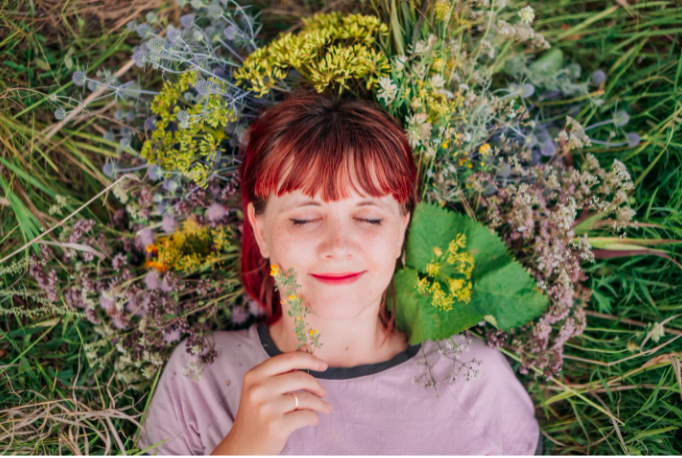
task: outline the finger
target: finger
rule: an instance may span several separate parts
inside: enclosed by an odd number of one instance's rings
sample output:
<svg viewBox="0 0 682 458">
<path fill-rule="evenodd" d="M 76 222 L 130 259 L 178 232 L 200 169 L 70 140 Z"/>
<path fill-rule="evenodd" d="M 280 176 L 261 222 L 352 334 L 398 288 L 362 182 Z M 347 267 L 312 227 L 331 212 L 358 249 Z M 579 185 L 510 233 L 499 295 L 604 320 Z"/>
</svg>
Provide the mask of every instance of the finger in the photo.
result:
<svg viewBox="0 0 682 458">
<path fill-rule="evenodd" d="M 296 400 L 291 393 L 287 393 L 280 396 L 274 401 L 275 407 L 279 413 L 283 415 L 292 412 L 305 409 L 327 414 L 331 412 L 332 410 L 331 404 L 321 399 L 315 395 L 305 391 L 299 391 L 294 393 L 298 399 L 298 408 L 296 408 Z"/>
<path fill-rule="evenodd" d="M 289 372 L 295 369 L 310 369 L 318 371 L 326 370 L 324 361 L 317 357 L 308 353 L 297 351 L 283 353 L 270 358 L 252 370 L 261 378 L 269 377 Z"/>
<path fill-rule="evenodd" d="M 274 396 L 277 396 L 299 390 L 305 390 L 314 394 L 320 397 L 326 396 L 327 390 L 321 385 L 320 381 L 311 375 L 303 371 L 294 371 L 292 372 L 278 375 L 265 380 L 262 383 L 265 389 Z"/>
<path fill-rule="evenodd" d="M 284 427 L 288 435 L 305 426 L 315 425 L 319 423 L 319 415 L 314 411 L 306 409 L 288 413 L 284 415 Z"/>
</svg>

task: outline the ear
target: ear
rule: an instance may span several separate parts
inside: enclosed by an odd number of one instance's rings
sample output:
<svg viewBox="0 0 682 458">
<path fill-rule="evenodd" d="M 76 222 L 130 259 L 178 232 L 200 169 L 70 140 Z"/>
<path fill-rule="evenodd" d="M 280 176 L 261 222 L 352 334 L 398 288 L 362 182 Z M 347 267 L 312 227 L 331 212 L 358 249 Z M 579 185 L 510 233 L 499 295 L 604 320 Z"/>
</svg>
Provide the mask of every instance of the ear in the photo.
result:
<svg viewBox="0 0 682 458">
<path fill-rule="evenodd" d="M 254 206 L 250 201 L 247 205 L 247 215 L 248 221 L 252 228 L 255 238 L 260 250 L 262 257 L 269 258 L 269 254 L 267 249 L 267 245 L 265 241 L 264 230 L 264 222 L 262 217 L 256 216 Z"/>
<path fill-rule="evenodd" d="M 396 258 L 400 258 L 402 254 L 402 248 L 404 243 L 407 227 L 409 225 L 411 214 L 409 211 L 403 218 L 401 226 L 400 241 Z"/>
</svg>

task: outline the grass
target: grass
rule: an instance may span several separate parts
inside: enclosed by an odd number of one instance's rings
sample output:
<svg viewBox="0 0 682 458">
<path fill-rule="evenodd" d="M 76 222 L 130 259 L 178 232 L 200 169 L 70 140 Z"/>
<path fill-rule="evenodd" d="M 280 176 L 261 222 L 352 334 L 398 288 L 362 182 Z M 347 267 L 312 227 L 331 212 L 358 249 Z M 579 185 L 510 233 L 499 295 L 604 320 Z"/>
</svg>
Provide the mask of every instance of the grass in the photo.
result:
<svg viewBox="0 0 682 458">
<path fill-rule="evenodd" d="M 546 416 L 542 421 L 548 453 L 560 454 L 656 454 L 675 455 L 682 452 L 682 379 L 680 372 L 682 349 L 682 270 L 668 258 L 653 256 L 633 256 L 601 260 L 587 270 L 594 294 L 588 313 L 588 326 L 584 334 L 568 342 L 562 383 L 534 383 L 531 390 Z M 680 27 L 682 12 L 674 2 L 660 1 L 634 4 L 593 1 L 585 2 L 562 1 L 549 3 L 534 2 L 538 29 L 570 59 L 580 63 L 584 72 L 602 69 L 608 74 L 602 106 L 589 108 L 581 117 L 586 125 L 598 112 L 605 116 L 617 109 L 626 109 L 632 117 L 625 129 L 642 135 L 642 143 L 633 150 L 603 149 L 598 146 L 586 149 L 605 161 L 620 159 L 632 174 L 636 187 L 631 196 L 641 228 L 629 230 L 628 237 L 650 240 L 680 240 L 682 236 L 682 181 L 680 177 L 682 162 L 682 144 L 679 139 L 682 105 Z M 658 246 L 674 259 L 680 260 L 680 244 L 670 243 Z M 652 337 L 652 324 L 665 322 L 667 330 L 658 342 Z"/>
<path fill-rule="evenodd" d="M 77 98 L 80 92 L 69 80 L 75 67 L 88 65 L 89 69 L 124 67 L 134 40 L 124 26 L 127 21 L 156 8 L 172 19 L 180 14 L 170 1 L 140 0 L 123 3 L 106 0 L 8 2 L 0 16 L 0 188 L 0 259 L 24 245 L 102 191 L 109 184 L 100 167 L 115 149 L 100 136 L 113 120 L 107 99 L 89 106 L 90 115 L 55 131 L 54 106 L 47 96 L 53 94 Z M 588 327 L 582 335 L 569 341 L 565 348 L 566 361 L 561 379 L 522 377 L 536 404 L 544 436 L 545 454 L 682 454 L 682 293 L 682 270 L 663 256 L 641 255 L 600 260 L 587 269 L 594 294 L 588 312 Z M 579 116 L 586 125 L 593 118 L 603 119 L 617 108 L 627 110 L 632 115 L 626 129 L 641 134 L 642 142 L 634 149 L 587 148 L 606 164 L 615 158 L 624 162 L 638 184 L 630 196 L 642 228 L 629 230 L 629 237 L 651 241 L 682 240 L 682 197 L 680 125 L 682 121 L 682 47 L 680 43 L 682 9 L 671 0 L 639 3 L 562 0 L 553 3 L 534 1 L 537 28 L 570 59 L 580 63 L 584 72 L 602 69 L 608 74 L 602 106 L 593 106 Z M 26 302 L 39 307 L 35 296 L 14 294 L 27 280 L 21 276 L 0 290 L 0 449 L 4 453 L 39 454 L 113 454 L 137 452 L 135 441 L 149 397 L 137 398 L 115 381 L 113 364 L 94 371 L 82 347 L 95 337 L 89 322 L 57 310 L 33 316 L 5 312 Z M 269 34 L 289 28 L 303 12 L 320 9 L 318 5 L 277 2 L 267 6 L 262 22 L 273 25 Z M 106 223 L 112 212 L 107 194 L 85 207 L 81 215 Z M 680 262 L 680 244 L 665 243 L 654 246 Z M 57 194 L 68 198 L 63 214 L 49 214 Z M 666 332 L 657 340 L 652 324 L 662 322 Z M 20 263 L 38 245 L 13 258 Z"/>
</svg>

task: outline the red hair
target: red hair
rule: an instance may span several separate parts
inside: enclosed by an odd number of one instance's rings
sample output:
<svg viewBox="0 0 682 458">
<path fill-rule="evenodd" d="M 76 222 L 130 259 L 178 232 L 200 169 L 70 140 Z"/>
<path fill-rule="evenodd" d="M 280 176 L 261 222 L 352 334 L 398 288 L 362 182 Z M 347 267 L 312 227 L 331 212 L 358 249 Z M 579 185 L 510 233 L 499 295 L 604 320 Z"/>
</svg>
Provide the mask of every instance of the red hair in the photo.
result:
<svg viewBox="0 0 682 458">
<path fill-rule="evenodd" d="M 257 216 L 264 211 L 267 199 L 271 192 L 276 192 L 277 196 L 300 189 L 311 198 L 321 189 L 321 199 L 326 202 L 349 198 L 348 186 L 356 187 L 350 178 L 353 171 L 366 195 L 377 197 L 391 193 L 400 204 L 403 216 L 412 212 L 418 199 L 416 186 L 417 172 L 411 148 L 402 128 L 392 117 L 373 102 L 351 98 L 341 98 L 306 90 L 298 90 L 289 94 L 284 101 L 269 107 L 249 126 L 242 149 L 240 171 L 242 204 L 244 220 L 242 233 L 240 279 L 245 290 L 264 311 L 268 325 L 277 321 L 282 314 L 279 293 L 275 290 L 268 260 L 262 257 L 247 215 L 247 205 L 252 202 Z M 384 293 L 380 309 L 380 318 L 386 329 L 386 337 L 392 332 L 394 315 L 386 311 L 387 289 Z M 392 279 L 389 287 L 395 292 Z M 276 188 L 283 178 L 281 189 Z"/>
</svg>

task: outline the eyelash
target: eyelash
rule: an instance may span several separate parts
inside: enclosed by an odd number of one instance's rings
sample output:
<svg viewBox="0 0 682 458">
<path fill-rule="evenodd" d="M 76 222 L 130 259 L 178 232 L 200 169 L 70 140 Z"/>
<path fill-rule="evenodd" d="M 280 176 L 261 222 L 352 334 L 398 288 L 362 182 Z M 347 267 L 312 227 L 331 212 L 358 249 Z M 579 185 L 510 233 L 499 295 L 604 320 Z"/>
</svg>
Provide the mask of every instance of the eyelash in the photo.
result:
<svg viewBox="0 0 682 458">
<path fill-rule="evenodd" d="M 291 219 L 295 226 L 302 226 L 306 224 L 315 221 L 313 220 L 301 220 Z M 381 225 L 382 219 L 360 219 L 360 220 L 368 223 L 374 225 L 378 226 Z"/>
</svg>

